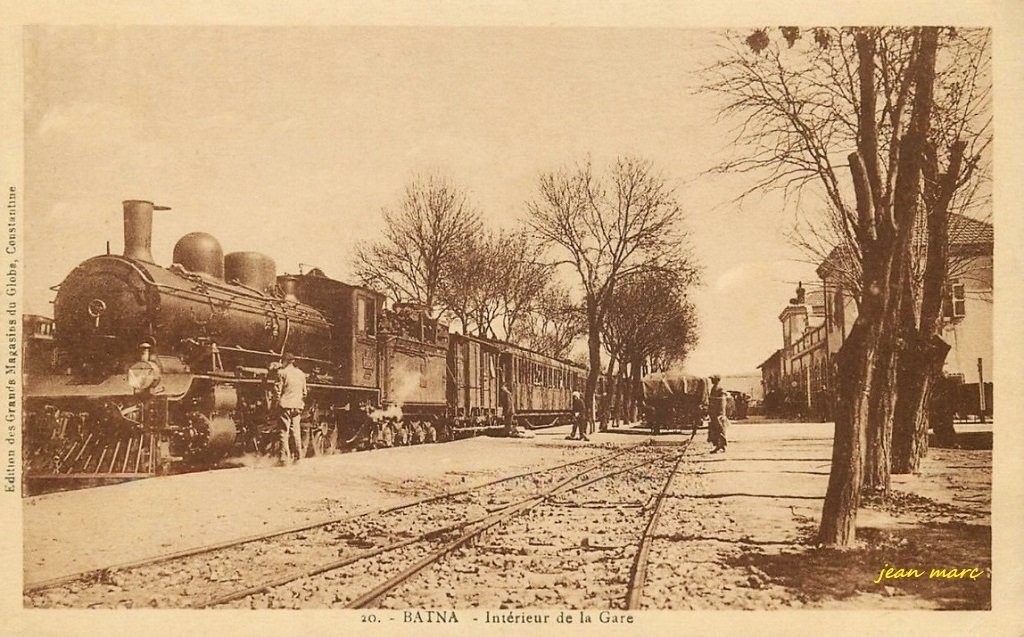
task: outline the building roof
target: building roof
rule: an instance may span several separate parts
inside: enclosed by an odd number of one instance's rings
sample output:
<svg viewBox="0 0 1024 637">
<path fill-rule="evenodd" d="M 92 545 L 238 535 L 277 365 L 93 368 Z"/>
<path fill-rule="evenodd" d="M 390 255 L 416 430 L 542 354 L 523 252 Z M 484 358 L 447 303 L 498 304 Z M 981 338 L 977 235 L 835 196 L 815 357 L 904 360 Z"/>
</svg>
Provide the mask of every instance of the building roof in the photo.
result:
<svg viewBox="0 0 1024 637">
<path fill-rule="evenodd" d="M 759 370 L 773 363 L 778 360 L 782 353 L 782 349 L 778 349 L 763 362 L 757 366 Z"/>
<path fill-rule="evenodd" d="M 951 214 L 949 224 L 950 245 L 965 245 L 992 244 L 994 240 L 993 224 L 958 214 Z"/>
<path fill-rule="evenodd" d="M 963 249 L 975 254 L 979 251 L 991 253 L 993 248 L 994 236 L 993 227 L 991 223 L 956 213 L 950 213 L 949 218 L 949 242 L 952 250 Z M 854 257 L 848 245 L 839 245 L 832 249 L 827 258 L 819 266 L 816 273 L 823 279 L 829 270 L 837 270 L 843 272 L 851 271 L 856 264 Z M 928 234 L 915 228 L 914 241 L 916 246 L 925 246 Z M 924 216 L 920 215 L 917 223 L 923 223 Z"/>
</svg>

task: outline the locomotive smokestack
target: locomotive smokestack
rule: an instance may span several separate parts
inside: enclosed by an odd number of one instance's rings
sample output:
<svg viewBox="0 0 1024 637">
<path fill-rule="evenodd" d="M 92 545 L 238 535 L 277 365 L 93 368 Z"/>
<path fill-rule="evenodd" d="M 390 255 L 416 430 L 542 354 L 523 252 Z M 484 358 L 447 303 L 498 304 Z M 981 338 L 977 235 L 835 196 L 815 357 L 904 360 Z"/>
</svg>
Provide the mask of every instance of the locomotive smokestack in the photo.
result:
<svg viewBox="0 0 1024 637">
<path fill-rule="evenodd" d="M 155 206 L 151 201 L 135 200 L 127 200 L 123 202 L 124 216 L 124 250 L 123 254 L 125 257 L 150 263 L 155 263 L 151 252 L 153 211 L 158 210 L 169 210 L 170 208 L 162 206 Z"/>
</svg>

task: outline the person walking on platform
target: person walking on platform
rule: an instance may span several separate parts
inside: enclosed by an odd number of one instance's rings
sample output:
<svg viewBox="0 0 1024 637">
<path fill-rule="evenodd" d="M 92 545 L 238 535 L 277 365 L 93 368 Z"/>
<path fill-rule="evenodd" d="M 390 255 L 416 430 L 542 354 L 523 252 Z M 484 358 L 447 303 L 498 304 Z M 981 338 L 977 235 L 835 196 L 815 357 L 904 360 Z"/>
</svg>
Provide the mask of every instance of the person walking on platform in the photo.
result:
<svg viewBox="0 0 1024 637">
<path fill-rule="evenodd" d="M 294 365 L 294 355 L 287 353 L 282 356 L 281 367 L 277 372 L 276 390 L 280 429 L 280 464 L 285 464 L 290 460 L 298 463 L 302 456 L 301 425 L 301 417 L 305 404 L 305 398 L 308 392 L 306 374 Z M 289 449 L 290 443 L 294 443 L 294 450 Z"/>
<path fill-rule="evenodd" d="M 573 391 L 572 396 L 573 426 L 570 435 L 565 439 L 570 440 L 578 439 L 584 441 L 590 441 L 586 434 L 586 427 L 587 421 L 585 404 L 579 391 Z"/>
<path fill-rule="evenodd" d="M 709 393 L 708 413 L 710 418 L 709 427 L 709 438 L 714 447 L 710 453 L 725 452 L 727 445 L 727 433 L 728 421 L 726 412 L 727 400 L 727 393 L 719 386 L 720 376 L 711 376 L 712 387 Z"/>
</svg>

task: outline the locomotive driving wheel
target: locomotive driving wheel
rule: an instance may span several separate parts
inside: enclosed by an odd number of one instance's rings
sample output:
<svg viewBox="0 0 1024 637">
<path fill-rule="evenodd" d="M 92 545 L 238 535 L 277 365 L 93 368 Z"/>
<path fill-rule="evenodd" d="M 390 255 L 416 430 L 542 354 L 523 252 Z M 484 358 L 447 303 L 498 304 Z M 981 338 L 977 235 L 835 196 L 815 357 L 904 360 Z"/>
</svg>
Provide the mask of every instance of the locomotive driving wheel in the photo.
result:
<svg viewBox="0 0 1024 637">
<path fill-rule="evenodd" d="M 320 456 L 333 454 L 337 448 L 337 428 L 330 423 L 321 421 L 319 422 L 314 422 L 311 428 L 311 433 L 309 446 L 313 456 Z"/>
<path fill-rule="evenodd" d="M 437 432 L 433 423 L 425 422 L 423 425 L 423 441 L 425 444 L 429 444 L 437 442 Z"/>
<path fill-rule="evenodd" d="M 406 446 L 410 444 L 411 435 L 408 424 L 402 421 L 399 421 L 394 424 L 395 430 L 395 446 Z"/>
<path fill-rule="evenodd" d="M 389 422 L 385 422 L 380 426 L 379 445 L 384 448 L 389 448 L 395 446 L 395 431 L 393 425 Z"/>
</svg>

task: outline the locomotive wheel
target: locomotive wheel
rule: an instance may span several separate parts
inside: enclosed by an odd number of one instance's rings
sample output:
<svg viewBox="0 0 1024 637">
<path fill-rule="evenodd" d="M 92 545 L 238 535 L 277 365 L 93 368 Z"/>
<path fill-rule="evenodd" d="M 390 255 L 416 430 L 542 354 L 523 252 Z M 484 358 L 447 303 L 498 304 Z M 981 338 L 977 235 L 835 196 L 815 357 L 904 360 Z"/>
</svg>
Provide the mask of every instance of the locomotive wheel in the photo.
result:
<svg viewBox="0 0 1024 637">
<path fill-rule="evenodd" d="M 336 428 L 325 422 L 321 422 L 313 427 L 310 446 L 312 451 L 311 455 L 316 456 L 328 455 L 333 454 L 337 446 L 337 432 Z"/>
<path fill-rule="evenodd" d="M 453 440 L 452 430 L 450 424 L 446 422 L 442 422 L 435 425 L 436 437 L 439 442 L 447 442 Z"/>
<path fill-rule="evenodd" d="M 395 431 L 391 423 L 385 422 L 380 426 L 380 447 L 389 448 L 395 446 Z"/>
<path fill-rule="evenodd" d="M 408 446 L 410 443 L 410 431 L 407 423 L 399 422 L 395 424 L 396 431 L 395 444 L 397 446 Z"/>
</svg>

